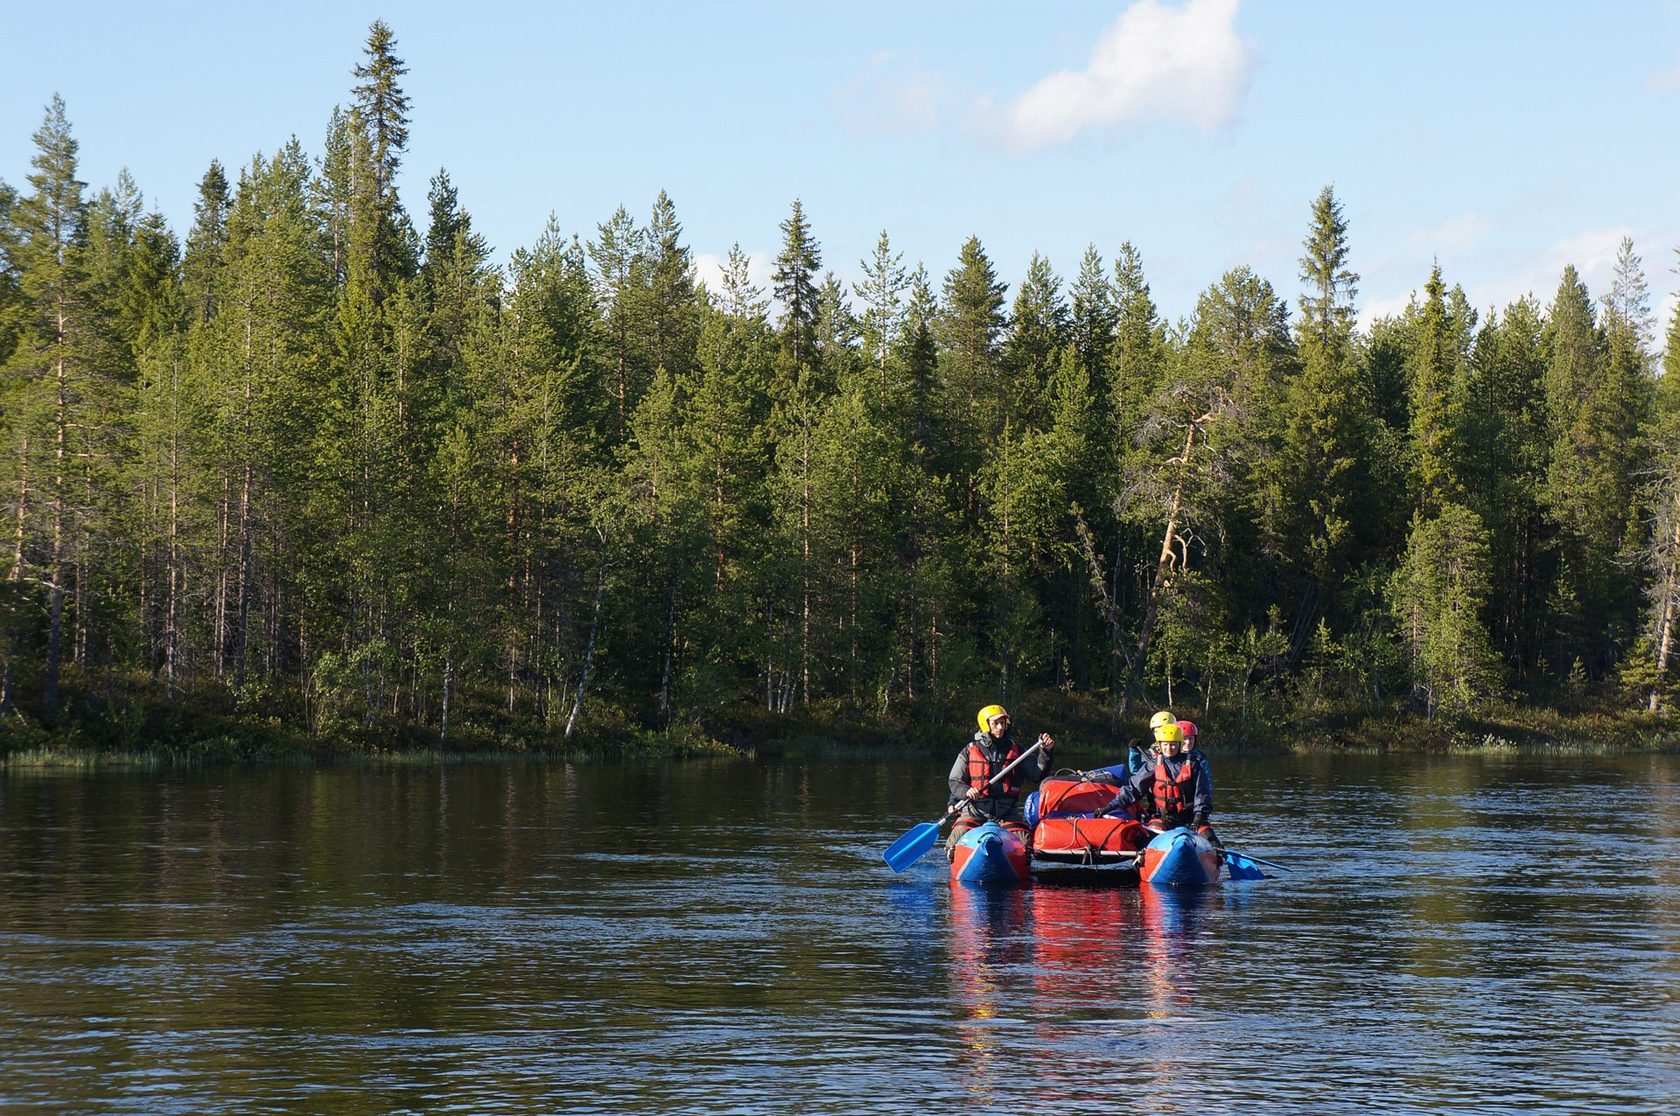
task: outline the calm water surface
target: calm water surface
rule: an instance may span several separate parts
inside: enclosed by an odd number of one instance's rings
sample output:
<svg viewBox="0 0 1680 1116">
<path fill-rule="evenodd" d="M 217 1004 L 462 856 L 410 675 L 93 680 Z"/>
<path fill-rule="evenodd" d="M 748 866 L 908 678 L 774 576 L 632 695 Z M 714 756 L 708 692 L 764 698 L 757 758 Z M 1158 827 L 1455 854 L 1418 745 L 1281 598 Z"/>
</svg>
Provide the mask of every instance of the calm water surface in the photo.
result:
<svg viewBox="0 0 1680 1116">
<path fill-rule="evenodd" d="M 937 854 L 897 877 L 879 861 L 880 849 L 942 808 L 944 761 L 707 763 L 581 767 L 525 765 L 0 776 L 0 1111 L 113 1113 L 286 1112 L 641 1112 L 1670 1113 L 1680 1104 L 1680 758 L 1224 758 L 1215 753 L 1219 828 L 1230 845 L 1296 867 L 1295 873 L 1183 895 L 1130 886 L 952 892 Z"/>
</svg>

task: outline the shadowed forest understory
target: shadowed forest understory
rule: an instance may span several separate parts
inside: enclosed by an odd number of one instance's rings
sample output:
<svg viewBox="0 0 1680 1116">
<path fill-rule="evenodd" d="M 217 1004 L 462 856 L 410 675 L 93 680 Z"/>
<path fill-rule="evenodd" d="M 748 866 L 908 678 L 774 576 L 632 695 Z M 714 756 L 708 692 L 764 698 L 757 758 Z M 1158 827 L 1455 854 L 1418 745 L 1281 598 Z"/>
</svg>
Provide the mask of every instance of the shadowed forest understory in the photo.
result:
<svg viewBox="0 0 1680 1116">
<path fill-rule="evenodd" d="M 69 749 L 233 757 L 298 750 L 465 752 L 780 747 L 810 738 L 881 747 L 956 746 L 978 706 L 994 700 L 1097 746 L 1168 704 L 1226 741 L 1372 747 L 1584 741 L 1673 745 L 1680 594 L 1680 320 L 1657 323 L 1640 255 L 1624 241 L 1611 288 L 1594 296 L 1567 266 L 1555 291 L 1480 310 L 1436 267 L 1405 311 L 1359 326 L 1351 229 L 1331 188 L 1305 201 L 1301 263 L 1286 292 L 1244 266 L 1215 278 L 1186 320 L 1162 321 L 1135 247 L 1088 248 L 1069 281 L 1037 254 L 1011 289 L 974 236 L 939 279 L 902 259 L 885 230 L 849 285 L 826 268 L 812 218 L 792 202 L 769 290 L 755 287 L 738 245 L 714 290 L 700 282 L 671 197 L 573 233 L 555 221 L 500 268 L 443 170 L 416 221 L 395 188 L 411 120 L 392 30 L 375 22 L 318 154 L 293 140 L 235 170 L 211 162 L 183 237 L 126 177 L 94 191 L 77 179 L 77 144 L 62 101 L 47 106 L 27 181 L 0 191 L 0 755 Z"/>
</svg>

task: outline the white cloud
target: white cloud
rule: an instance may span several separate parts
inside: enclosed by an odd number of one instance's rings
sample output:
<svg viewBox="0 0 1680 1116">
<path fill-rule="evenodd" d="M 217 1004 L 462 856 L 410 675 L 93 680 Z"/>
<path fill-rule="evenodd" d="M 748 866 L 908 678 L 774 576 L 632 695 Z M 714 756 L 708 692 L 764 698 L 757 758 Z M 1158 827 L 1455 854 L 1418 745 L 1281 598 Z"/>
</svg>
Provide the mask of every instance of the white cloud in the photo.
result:
<svg viewBox="0 0 1680 1116">
<path fill-rule="evenodd" d="M 879 51 L 858 74 L 834 91 L 831 98 L 843 123 L 854 134 L 920 135 L 936 130 L 943 121 L 948 96 L 944 79 L 938 74 L 926 71 L 888 51 Z"/>
<path fill-rule="evenodd" d="M 1492 226 L 1490 219 L 1483 214 L 1470 213 L 1448 219 L 1428 228 L 1418 230 L 1410 235 L 1411 244 L 1423 247 L 1435 253 L 1465 251 L 1479 243 Z"/>
<path fill-rule="evenodd" d="M 1626 227 L 1588 230 L 1556 242 L 1535 254 L 1525 263 L 1500 276 L 1479 282 L 1466 291 L 1472 303 L 1481 308 L 1494 307 L 1501 310 L 1511 302 L 1531 294 L 1544 306 L 1549 305 L 1556 294 L 1564 267 L 1571 264 L 1595 301 L 1608 293 L 1614 274 L 1614 265 L 1623 238 L 1632 235 L 1632 230 Z"/>
<path fill-rule="evenodd" d="M 1233 27 L 1239 0 L 1190 0 L 1182 6 L 1168 6 L 1155 0 L 1138 0 L 1101 34 L 1084 69 L 1052 73 L 1003 107 L 1001 124 L 1010 146 L 1026 152 L 1064 144 L 1090 129 L 1104 130 L 1162 122 L 1177 122 L 1211 131 L 1234 121 L 1248 88 L 1253 70 L 1252 52 Z"/>
<path fill-rule="evenodd" d="M 722 278 L 727 256 L 701 252 L 695 252 L 692 256 L 697 280 L 704 283 L 711 292 L 716 293 L 722 291 Z M 749 281 L 760 289 L 763 296 L 769 299 L 774 268 L 773 257 L 769 252 L 756 250 L 747 253 Z"/>
<path fill-rule="evenodd" d="M 1368 330 L 1374 322 L 1385 317 L 1397 316 L 1404 311 L 1415 296 L 1415 291 L 1408 291 L 1401 294 L 1383 298 L 1368 299 L 1359 309 L 1356 316 L 1358 327 L 1363 330 Z"/>
<path fill-rule="evenodd" d="M 1662 236 L 1642 238 L 1627 226 L 1590 229 L 1557 241 L 1518 260 L 1507 271 L 1466 284 L 1466 296 L 1471 305 L 1484 314 L 1490 310 L 1500 313 L 1511 303 L 1530 294 L 1544 307 L 1549 306 L 1557 291 L 1564 267 L 1572 264 L 1595 303 L 1609 293 L 1622 238 L 1633 235 L 1637 253 L 1641 243 L 1667 243 Z M 1358 312 L 1360 328 L 1366 328 L 1378 318 L 1402 312 L 1414 294 L 1421 298 L 1421 276 L 1427 275 L 1428 264 L 1420 261 L 1418 287 L 1404 293 L 1369 299 Z M 1672 300 L 1663 298 L 1664 281 L 1659 268 L 1653 268 L 1649 252 L 1640 252 L 1645 258 L 1645 273 L 1659 317 L 1659 333 L 1669 319 L 1661 316 Z M 1431 252 L 1444 245 L 1431 238 L 1437 230 L 1425 230 L 1410 237 L 1413 243 Z M 1446 269 L 1443 278 L 1449 287 L 1463 278 Z M 1457 217 L 1436 228 L 1441 230 L 1465 220 Z"/>
</svg>

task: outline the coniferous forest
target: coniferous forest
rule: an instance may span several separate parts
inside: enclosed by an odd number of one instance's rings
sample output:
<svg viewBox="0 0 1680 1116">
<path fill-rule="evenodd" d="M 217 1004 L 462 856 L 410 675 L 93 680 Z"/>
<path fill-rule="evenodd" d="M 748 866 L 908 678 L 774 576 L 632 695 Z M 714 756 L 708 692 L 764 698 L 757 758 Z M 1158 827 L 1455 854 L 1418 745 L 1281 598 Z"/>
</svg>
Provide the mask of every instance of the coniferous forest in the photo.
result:
<svg viewBox="0 0 1680 1116">
<path fill-rule="evenodd" d="M 699 281 L 671 198 L 572 231 L 556 223 L 498 267 L 445 172 L 433 176 L 423 210 L 395 189 L 411 121 L 392 30 L 376 22 L 318 153 L 294 141 L 243 166 L 202 168 L 192 227 L 174 230 L 126 176 L 97 190 L 78 180 L 77 143 L 63 102 L 47 106 L 26 182 L 0 186 L 0 740 L 116 747 L 238 748 L 268 737 L 446 749 L 600 747 L 647 737 L 706 739 L 799 725 L 952 741 L 985 701 L 1095 710 L 1117 727 L 1164 703 L 1235 736 L 1328 734 L 1383 720 L 1438 730 L 1521 721 L 1523 711 L 1593 711 L 1629 732 L 1672 730 L 1680 604 L 1680 321 L 1657 323 L 1641 259 L 1625 241 L 1610 290 L 1592 292 L 1566 267 L 1552 290 L 1481 310 L 1437 267 L 1404 312 L 1358 327 L 1350 229 L 1332 188 L 1303 201 L 1298 275 L 1213 275 L 1188 320 L 1162 321 L 1133 245 L 1091 246 L 1067 273 L 1037 255 L 1012 286 L 975 236 L 931 268 L 904 260 L 885 230 L 849 285 L 827 270 L 816 218 L 791 201 L 769 290 L 756 287 L 737 247 L 715 291 Z"/>
</svg>

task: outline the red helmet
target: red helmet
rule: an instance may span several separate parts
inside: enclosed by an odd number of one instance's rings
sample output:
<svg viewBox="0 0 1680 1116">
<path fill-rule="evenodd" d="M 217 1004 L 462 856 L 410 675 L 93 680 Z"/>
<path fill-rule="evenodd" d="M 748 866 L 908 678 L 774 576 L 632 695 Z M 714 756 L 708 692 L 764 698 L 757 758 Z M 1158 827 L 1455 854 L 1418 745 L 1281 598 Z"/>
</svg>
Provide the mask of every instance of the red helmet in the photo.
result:
<svg viewBox="0 0 1680 1116">
<path fill-rule="evenodd" d="M 1186 720 L 1179 720 L 1178 724 L 1183 734 L 1184 740 L 1188 743 L 1195 741 L 1197 734 L 1197 727 L 1193 722 Z"/>
</svg>

